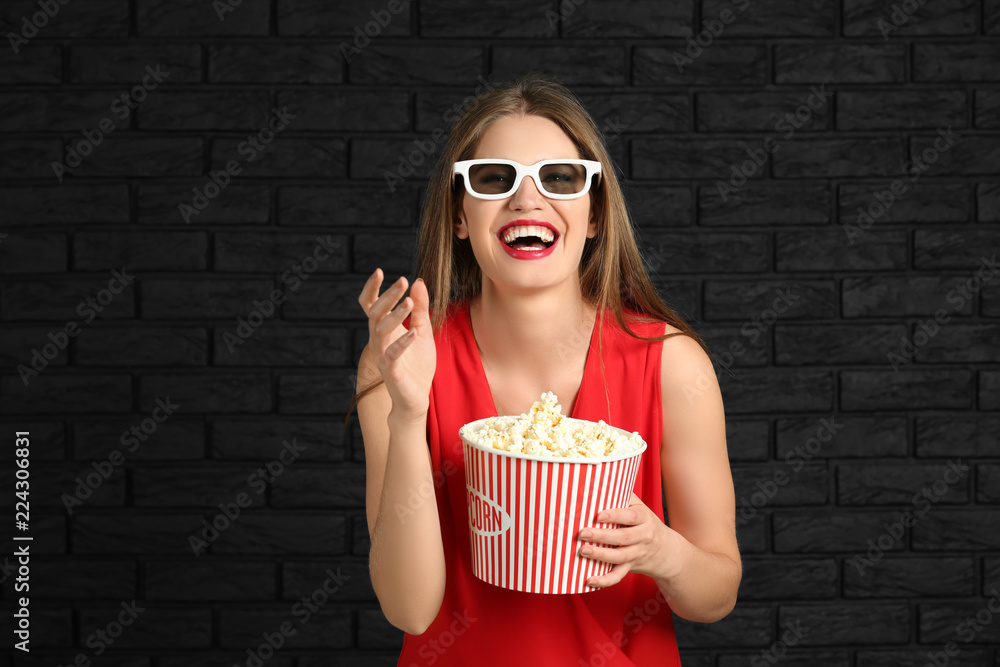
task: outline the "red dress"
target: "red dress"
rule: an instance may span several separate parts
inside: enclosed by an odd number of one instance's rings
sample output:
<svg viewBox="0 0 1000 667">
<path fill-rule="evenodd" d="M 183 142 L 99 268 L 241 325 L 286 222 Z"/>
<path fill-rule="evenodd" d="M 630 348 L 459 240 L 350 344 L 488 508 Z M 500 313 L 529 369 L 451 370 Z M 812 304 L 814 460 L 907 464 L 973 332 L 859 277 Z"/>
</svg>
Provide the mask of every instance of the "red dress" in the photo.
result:
<svg viewBox="0 0 1000 667">
<path fill-rule="evenodd" d="M 405 634 L 399 667 L 419 665 L 497 667 L 514 664 L 586 667 L 656 667 L 680 665 L 671 611 L 651 576 L 629 573 L 619 584 L 581 594 L 536 594 L 502 589 L 475 578 L 472 568 L 462 444 L 457 432 L 463 424 L 497 414 L 474 335 L 467 301 L 450 305 L 444 326 L 436 337 L 437 363 L 430 394 L 427 428 L 445 555 L 447 576 L 443 603 L 433 623 L 420 635 Z M 609 310 L 605 312 L 603 327 L 603 357 L 607 391 L 602 376 L 598 333 L 600 318 L 596 320 L 579 393 L 572 409 L 563 402 L 563 413 L 576 418 L 605 422 L 630 432 L 638 431 L 648 445 L 639 466 L 634 492 L 663 521 L 660 453 L 662 422 L 660 379 L 661 342 L 647 343 L 623 333 Z M 634 332 L 646 337 L 663 335 L 664 323 L 629 323 Z"/>
</svg>

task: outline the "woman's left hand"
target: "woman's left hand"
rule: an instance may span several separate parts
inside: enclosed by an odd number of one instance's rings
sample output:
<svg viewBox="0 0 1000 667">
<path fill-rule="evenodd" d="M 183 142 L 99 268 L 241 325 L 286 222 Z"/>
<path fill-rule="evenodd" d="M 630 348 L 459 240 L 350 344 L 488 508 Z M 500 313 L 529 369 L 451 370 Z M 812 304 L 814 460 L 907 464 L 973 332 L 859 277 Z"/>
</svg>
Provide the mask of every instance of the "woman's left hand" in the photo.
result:
<svg viewBox="0 0 1000 667">
<path fill-rule="evenodd" d="M 617 548 L 584 544 L 579 551 L 581 556 L 613 564 L 613 568 L 605 576 L 589 578 L 588 585 L 597 588 L 603 588 L 619 583 L 629 571 L 642 574 L 663 576 L 667 564 L 677 555 L 670 553 L 668 546 L 679 535 L 663 523 L 641 500 L 636 494 L 632 493 L 629 507 L 608 509 L 598 513 L 597 522 L 622 524 L 623 528 L 613 529 L 584 528 L 580 531 L 579 540 L 606 545 L 612 545 Z"/>
</svg>

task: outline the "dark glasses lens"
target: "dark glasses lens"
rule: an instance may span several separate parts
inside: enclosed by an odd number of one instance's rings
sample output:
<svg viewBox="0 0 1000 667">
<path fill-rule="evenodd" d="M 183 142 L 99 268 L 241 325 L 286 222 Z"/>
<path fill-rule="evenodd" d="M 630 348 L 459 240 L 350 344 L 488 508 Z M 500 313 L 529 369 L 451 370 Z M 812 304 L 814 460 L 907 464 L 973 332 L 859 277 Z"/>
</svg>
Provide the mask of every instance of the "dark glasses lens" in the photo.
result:
<svg viewBox="0 0 1000 667">
<path fill-rule="evenodd" d="M 500 163 L 486 163 L 471 166 L 469 170 L 469 184 L 474 192 L 481 194 L 505 194 L 512 190 L 516 177 L 516 170 L 514 166 Z M 540 178 L 542 189 L 552 194 L 575 194 L 581 192 L 586 186 L 586 167 L 582 165 L 562 163 L 549 163 L 540 168 Z"/>
</svg>

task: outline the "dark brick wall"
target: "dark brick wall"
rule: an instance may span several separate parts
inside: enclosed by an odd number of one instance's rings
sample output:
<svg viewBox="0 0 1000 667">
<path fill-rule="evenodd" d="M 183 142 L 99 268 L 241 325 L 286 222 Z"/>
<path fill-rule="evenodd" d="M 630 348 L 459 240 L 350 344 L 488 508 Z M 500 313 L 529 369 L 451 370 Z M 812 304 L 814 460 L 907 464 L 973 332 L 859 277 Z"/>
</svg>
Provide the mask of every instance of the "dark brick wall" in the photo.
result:
<svg viewBox="0 0 1000 667">
<path fill-rule="evenodd" d="M 266 665 L 395 665 L 402 636 L 382 618 L 367 575 L 363 445 L 357 425 L 341 427 L 367 329 L 355 295 L 374 268 L 410 276 L 422 187 L 454 112 L 478 87 L 540 66 L 571 86 L 594 113 L 618 162 L 649 265 L 662 292 L 719 353 L 745 569 L 738 607 L 718 625 L 679 624 L 685 666 L 773 664 L 843 667 L 1000 664 L 1000 598 L 1000 280 L 993 268 L 1000 236 L 1000 3 L 995 0 L 803 0 L 601 1 L 478 3 L 442 0 L 330 3 L 284 0 L 12 0 L 0 4 L 4 41 L 0 48 L 0 423 L 4 428 L 3 531 L 14 534 L 14 431 L 31 431 L 31 655 L 40 663 L 162 667 L 240 664 L 284 626 L 290 635 Z M 10 547 L 2 564 L 3 637 L 10 642 L 16 573 Z M 130 622 L 108 648 L 95 634 L 121 618 Z M 38 376 L 19 377 L 37 350 Z"/>
</svg>

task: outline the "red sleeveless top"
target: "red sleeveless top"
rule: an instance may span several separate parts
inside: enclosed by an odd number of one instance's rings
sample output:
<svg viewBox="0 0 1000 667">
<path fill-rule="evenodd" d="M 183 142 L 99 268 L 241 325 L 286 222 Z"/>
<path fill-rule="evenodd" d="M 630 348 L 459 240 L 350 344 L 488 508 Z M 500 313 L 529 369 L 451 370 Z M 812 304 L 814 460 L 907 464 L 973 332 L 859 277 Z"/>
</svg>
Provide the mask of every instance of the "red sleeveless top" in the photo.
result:
<svg viewBox="0 0 1000 667">
<path fill-rule="evenodd" d="M 416 665 L 503 667 L 513 664 L 622 667 L 680 666 L 672 613 L 652 577 L 630 572 L 616 585 L 581 594 L 537 594 L 508 590 L 480 581 L 473 573 L 466 495 L 463 450 L 458 431 L 463 424 L 497 414 L 474 335 L 467 302 L 451 303 L 444 325 L 436 336 L 437 365 L 430 392 L 427 428 L 445 554 L 447 575 L 443 603 L 435 620 L 422 635 L 404 634 L 404 645 L 397 665 L 404 667 Z M 606 423 L 641 435 L 648 445 L 639 464 L 634 493 L 663 521 L 660 452 L 662 433 L 660 374 L 662 342 L 648 343 L 622 332 L 610 310 L 596 320 L 580 389 L 569 416 Z M 629 323 L 634 332 L 646 337 L 663 335 L 664 323 Z"/>
</svg>

